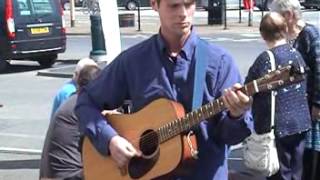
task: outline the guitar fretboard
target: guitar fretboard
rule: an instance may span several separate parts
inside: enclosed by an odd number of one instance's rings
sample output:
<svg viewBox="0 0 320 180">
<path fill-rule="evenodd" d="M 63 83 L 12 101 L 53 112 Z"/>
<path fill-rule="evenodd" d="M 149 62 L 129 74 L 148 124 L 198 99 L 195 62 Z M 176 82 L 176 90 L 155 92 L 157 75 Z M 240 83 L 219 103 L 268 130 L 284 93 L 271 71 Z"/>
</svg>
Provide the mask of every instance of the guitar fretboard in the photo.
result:
<svg viewBox="0 0 320 180">
<path fill-rule="evenodd" d="M 206 104 L 195 110 L 186 114 L 183 118 L 172 121 L 159 128 L 157 131 L 160 143 L 164 142 L 182 133 L 182 132 L 186 132 L 190 130 L 193 126 L 197 125 L 202 121 L 211 117 L 221 112 L 226 109 L 226 107 L 222 99 L 222 97 L 219 98 L 211 102 Z M 257 81 L 253 81 L 245 85 L 240 89 L 238 89 L 247 95 L 250 96 L 260 91 L 257 85 Z"/>
</svg>

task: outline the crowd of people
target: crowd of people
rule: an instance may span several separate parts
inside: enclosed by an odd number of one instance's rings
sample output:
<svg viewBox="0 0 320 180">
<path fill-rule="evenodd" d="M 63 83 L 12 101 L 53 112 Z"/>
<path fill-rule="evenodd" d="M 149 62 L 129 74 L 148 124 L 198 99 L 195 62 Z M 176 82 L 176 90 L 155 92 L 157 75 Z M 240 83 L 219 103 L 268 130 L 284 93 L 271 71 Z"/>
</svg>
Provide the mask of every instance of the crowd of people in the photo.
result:
<svg viewBox="0 0 320 180">
<path fill-rule="evenodd" d="M 113 110 L 121 107 L 128 98 L 131 103 L 131 112 L 138 112 L 157 99 L 163 98 L 179 103 L 186 112 L 191 112 L 194 107 L 193 92 L 198 73 L 196 69 L 197 63 L 204 58 L 209 58 L 204 68 L 204 77 L 201 81 L 202 91 L 199 100 L 201 104 L 206 104 L 221 97 L 220 105 L 225 106 L 224 110 L 201 122 L 192 129 L 196 137 L 198 154 L 194 166 L 189 174 L 164 176 L 158 179 L 195 179 L 228 180 L 228 165 L 227 160 L 230 146 L 240 143 L 249 136 L 252 131 L 261 134 L 270 131 L 271 105 L 271 92 L 257 93 L 251 97 L 239 90 L 242 86 L 243 80 L 231 54 L 221 47 L 204 41 L 199 37 L 193 24 L 193 17 L 196 7 L 196 0 L 151 0 L 151 6 L 159 15 L 161 25 L 158 33 L 146 40 L 124 51 L 102 70 L 92 61 L 87 59 L 85 64 L 79 62 L 74 77 L 67 85 L 68 93 L 64 93 L 64 102 L 55 103 L 42 154 L 40 173 L 40 179 L 83 179 L 83 169 L 81 156 L 83 136 L 88 137 L 97 151 L 102 155 L 111 158 L 120 169 L 127 166 L 131 158 L 141 156 L 141 151 L 115 129 L 106 118 L 104 110 Z M 316 26 L 303 22 L 299 0 L 274 0 L 271 6 L 271 11 L 262 18 L 260 24 L 260 33 L 267 46 L 266 50 L 259 55 L 249 69 L 244 83 L 250 82 L 262 76 L 271 71 L 270 52 L 274 58 L 276 68 L 290 64 L 294 66 L 308 68 L 306 81 L 304 81 L 275 91 L 275 125 L 276 145 L 279 157 L 280 169 L 276 174 L 265 178 L 275 180 L 315 180 L 320 177 L 320 35 Z M 202 54 L 197 56 L 200 45 Z"/>
</svg>

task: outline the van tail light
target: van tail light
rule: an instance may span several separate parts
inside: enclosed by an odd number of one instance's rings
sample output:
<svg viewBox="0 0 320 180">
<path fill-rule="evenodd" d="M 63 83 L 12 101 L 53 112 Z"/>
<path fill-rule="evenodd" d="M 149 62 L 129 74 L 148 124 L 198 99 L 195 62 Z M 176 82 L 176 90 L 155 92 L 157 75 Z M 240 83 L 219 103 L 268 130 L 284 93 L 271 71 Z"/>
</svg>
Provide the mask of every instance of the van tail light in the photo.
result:
<svg viewBox="0 0 320 180">
<path fill-rule="evenodd" d="M 12 0 L 6 0 L 5 3 L 5 18 L 7 25 L 7 29 L 8 37 L 11 39 L 15 38 L 16 34 L 15 33 L 15 27 L 13 11 L 13 4 Z"/>
<path fill-rule="evenodd" d="M 61 3 L 59 3 L 60 5 L 60 12 L 62 23 L 62 30 L 61 28 L 62 33 L 66 33 L 66 28 L 64 14 L 63 7 L 62 9 Z"/>
</svg>

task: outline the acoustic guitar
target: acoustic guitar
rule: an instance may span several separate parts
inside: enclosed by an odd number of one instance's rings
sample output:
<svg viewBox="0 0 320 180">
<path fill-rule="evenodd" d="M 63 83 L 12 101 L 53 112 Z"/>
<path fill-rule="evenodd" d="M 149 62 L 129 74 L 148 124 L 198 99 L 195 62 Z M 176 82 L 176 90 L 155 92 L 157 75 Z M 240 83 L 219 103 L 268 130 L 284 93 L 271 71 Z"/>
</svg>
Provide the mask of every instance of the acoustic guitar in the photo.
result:
<svg viewBox="0 0 320 180">
<path fill-rule="evenodd" d="M 186 114 L 182 105 L 176 102 L 166 99 L 159 99 L 152 102 L 141 110 L 132 114 L 118 114 L 106 115 L 109 122 L 116 131 L 134 145 L 134 147 L 142 152 L 142 156 L 132 158 L 126 167 L 122 168 L 117 167 L 117 166 L 110 156 L 106 157 L 98 153 L 88 138 L 84 138 L 83 149 L 83 157 L 84 175 L 86 180 L 98 180 L 106 179 L 115 180 L 138 179 L 151 179 L 175 172 L 179 172 L 179 167 L 183 167 L 183 163 L 192 158 L 192 151 L 196 146 L 195 138 L 187 138 L 185 134 L 202 121 L 209 118 L 226 109 L 221 97 L 199 108 Z M 251 82 L 238 89 L 250 97 L 256 93 L 269 91 L 284 87 L 304 80 L 304 69 L 301 67 L 296 67 L 289 65 L 271 72 L 258 79 Z"/>
</svg>

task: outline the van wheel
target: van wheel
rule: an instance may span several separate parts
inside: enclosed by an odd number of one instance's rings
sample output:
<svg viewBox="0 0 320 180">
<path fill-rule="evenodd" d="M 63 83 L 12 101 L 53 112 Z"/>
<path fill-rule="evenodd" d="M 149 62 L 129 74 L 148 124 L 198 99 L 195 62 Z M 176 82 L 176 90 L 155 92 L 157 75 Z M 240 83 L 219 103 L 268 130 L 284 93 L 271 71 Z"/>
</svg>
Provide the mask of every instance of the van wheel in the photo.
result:
<svg viewBox="0 0 320 180">
<path fill-rule="evenodd" d="M 127 2 L 126 9 L 129 10 L 135 10 L 137 7 L 137 2 L 133 0 L 131 0 Z"/>
<path fill-rule="evenodd" d="M 71 3 L 67 2 L 63 4 L 63 9 L 66 10 L 70 10 L 71 5 L 69 4 Z"/>
<path fill-rule="evenodd" d="M 1 60 L 0 58 L 0 73 L 4 72 L 7 68 L 9 64 L 8 61 L 7 61 L 3 59 Z"/>
<path fill-rule="evenodd" d="M 55 62 L 57 58 L 57 54 L 53 55 L 43 56 L 41 57 L 37 60 L 41 67 L 48 68 L 52 66 Z"/>
</svg>

